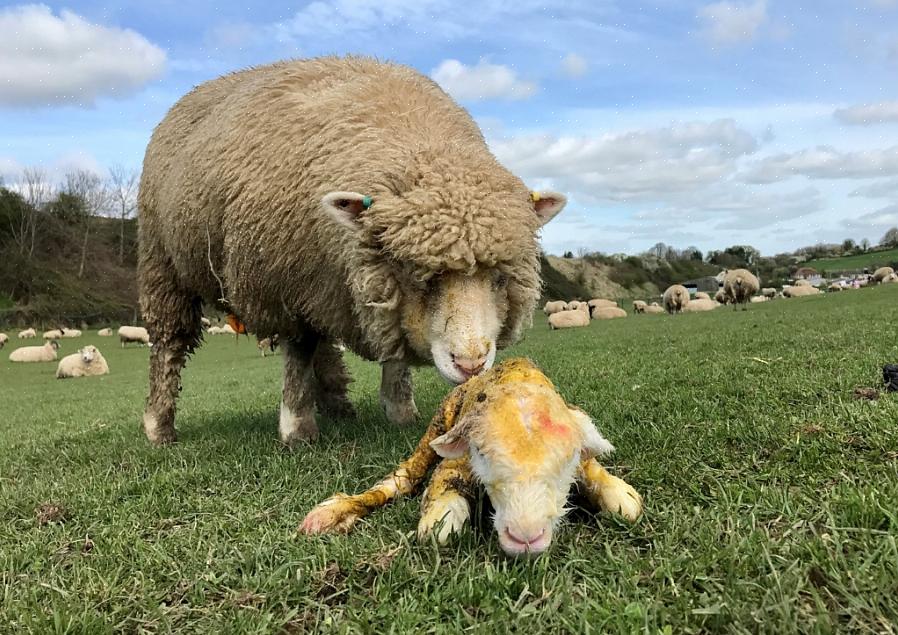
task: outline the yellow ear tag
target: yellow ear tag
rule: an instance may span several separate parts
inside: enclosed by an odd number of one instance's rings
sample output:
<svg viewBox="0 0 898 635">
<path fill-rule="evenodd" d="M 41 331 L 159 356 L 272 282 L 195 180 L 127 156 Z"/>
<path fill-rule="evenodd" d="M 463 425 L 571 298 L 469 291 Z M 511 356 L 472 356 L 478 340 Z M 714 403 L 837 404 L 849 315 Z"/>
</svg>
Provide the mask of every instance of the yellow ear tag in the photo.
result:
<svg viewBox="0 0 898 635">
<path fill-rule="evenodd" d="M 540 198 L 540 194 L 539 193 L 535 191 L 531 191 L 530 196 L 531 194 L 531 198 L 534 203 L 539 202 Z"/>
</svg>

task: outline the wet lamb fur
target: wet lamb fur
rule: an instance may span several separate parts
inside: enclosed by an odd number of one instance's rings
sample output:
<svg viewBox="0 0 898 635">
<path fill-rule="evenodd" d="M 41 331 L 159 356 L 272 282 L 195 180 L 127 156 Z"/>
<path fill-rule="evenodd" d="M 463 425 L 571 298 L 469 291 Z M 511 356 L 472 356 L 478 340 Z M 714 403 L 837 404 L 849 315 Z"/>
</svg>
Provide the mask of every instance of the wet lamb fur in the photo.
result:
<svg viewBox="0 0 898 635">
<path fill-rule="evenodd" d="M 234 313 L 260 338 L 280 333 L 285 359 L 283 407 L 309 421 L 300 439 L 315 438 L 314 406 L 343 416 L 353 413 L 346 394 L 349 377 L 334 341 L 339 340 L 364 358 L 385 363 L 381 394 L 406 405 L 405 419 L 415 415 L 408 365 L 429 362 L 429 352 L 408 337 L 403 325 L 424 316 L 429 285 L 439 274 L 487 272 L 506 286 L 498 348 L 514 342 L 529 322 L 540 291 L 537 231 L 542 222 L 524 184 L 496 162 L 472 118 L 429 79 L 408 68 L 361 58 L 322 58 L 317 60 L 284 62 L 234 73 L 200 85 L 178 102 L 154 132 L 145 157 L 139 195 L 139 278 L 141 307 L 153 344 L 150 363 L 150 392 L 143 424 L 150 440 L 161 444 L 175 440 L 174 416 L 182 366 L 200 343 L 202 307 L 211 303 Z M 356 217 L 353 229 L 337 222 L 323 209 L 322 198 L 335 191 L 364 193 L 374 204 Z"/>
</svg>

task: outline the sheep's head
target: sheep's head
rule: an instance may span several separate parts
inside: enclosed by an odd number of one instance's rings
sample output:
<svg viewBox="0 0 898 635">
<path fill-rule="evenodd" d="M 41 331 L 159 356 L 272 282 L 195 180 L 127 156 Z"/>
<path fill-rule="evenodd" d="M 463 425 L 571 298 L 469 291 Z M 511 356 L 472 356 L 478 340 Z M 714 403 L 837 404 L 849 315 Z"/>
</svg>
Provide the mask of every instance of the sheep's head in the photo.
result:
<svg viewBox="0 0 898 635">
<path fill-rule="evenodd" d="M 465 404 L 455 425 L 430 444 L 438 454 L 446 458 L 469 457 L 472 470 L 485 487 L 495 510 L 494 523 L 501 548 L 509 555 L 536 555 L 549 548 L 555 526 L 566 511 L 566 501 L 582 459 L 611 452 L 614 448 L 601 435 L 585 413 L 566 404 L 546 377 L 524 359 L 503 364 L 466 384 Z"/>
<path fill-rule="evenodd" d="M 90 364 L 95 358 L 98 354 L 98 351 L 95 346 L 89 345 L 82 348 L 79 352 L 82 362 L 86 364 Z"/>
<path fill-rule="evenodd" d="M 403 194 L 379 194 L 374 198 L 353 192 L 331 192 L 322 199 L 323 208 L 334 219 L 353 230 L 365 248 L 374 250 L 389 263 L 394 289 L 387 304 L 394 307 L 408 347 L 419 358 L 433 361 L 440 374 L 451 383 L 462 383 L 492 366 L 497 349 L 514 339 L 522 320 L 528 319 L 539 292 L 539 270 L 535 232 L 565 207 L 565 196 L 552 192 L 530 193 L 522 187 L 492 189 L 479 182 L 459 191 L 449 184 L 427 182 Z"/>
</svg>

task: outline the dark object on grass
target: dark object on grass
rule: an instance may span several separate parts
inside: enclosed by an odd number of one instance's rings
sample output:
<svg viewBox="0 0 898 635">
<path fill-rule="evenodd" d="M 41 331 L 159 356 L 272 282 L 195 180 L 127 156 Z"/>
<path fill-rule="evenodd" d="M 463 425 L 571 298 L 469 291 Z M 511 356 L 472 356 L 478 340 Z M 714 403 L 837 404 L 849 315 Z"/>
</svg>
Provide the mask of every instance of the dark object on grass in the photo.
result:
<svg viewBox="0 0 898 635">
<path fill-rule="evenodd" d="M 876 400 L 879 398 L 879 391 L 875 388 L 863 387 L 859 387 L 854 390 L 853 396 L 857 399 Z"/>
<path fill-rule="evenodd" d="M 888 364 L 883 367 L 883 378 L 886 385 L 886 390 L 889 392 L 894 392 L 898 391 L 898 365 L 894 364 Z"/>
</svg>

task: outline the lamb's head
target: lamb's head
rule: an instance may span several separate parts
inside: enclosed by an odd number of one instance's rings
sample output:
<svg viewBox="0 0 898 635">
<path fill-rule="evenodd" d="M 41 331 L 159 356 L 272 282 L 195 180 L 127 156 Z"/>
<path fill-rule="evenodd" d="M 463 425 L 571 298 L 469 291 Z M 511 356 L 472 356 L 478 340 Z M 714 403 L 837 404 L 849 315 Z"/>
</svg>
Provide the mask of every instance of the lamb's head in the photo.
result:
<svg viewBox="0 0 898 635">
<path fill-rule="evenodd" d="M 466 395 L 464 405 L 454 426 L 430 444 L 438 454 L 446 458 L 469 457 L 472 470 L 485 487 L 495 510 L 494 523 L 501 548 L 509 555 L 536 555 L 549 548 L 555 526 L 566 511 L 566 502 L 581 460 L 613 451 L 611 444 L 602 437 L 586 414 L 568 406 L 545 376 L 526 360 L 514 360 L 502 364 L 465 385 Z"/>
<path fill-rule="evenodd" d="M 524 322 L 530 318 L 540 290 L 537 231 L 566 205 L 565 196 L 553 192 L 529 193 L 523 186 L 504 190 L 471 185 L 465 196 L 443 192 L 440 184 L 430 183 L 403 194 L 378 193 L 374 198 L 353 192 L 333 192 L 323 197 L 323 207 L 335 220 L 353 229 L 362 247 L 360 253 L 373 255 L 369 262 L 378 262 L 365 273 L 359 273 L 360 286 L 376 287 L 383 298 L 365 302 L 369 306 L 394 309 L 408 350 L 421 360 L 432 360 L 442 377 L 455 384 L 462 383 L 492 366 L 497 349 L 515 340 Z M 451 191 L 454 184 L 441 184 Z"/>
<path fill-rule="evenodd" d="M 81 359 L 84 364 L 88 364 L 92 363 L 98 354 L 98 351 L 95 346 L 89 345 L 82 348 L 79 352 Z"/>
</svg>

